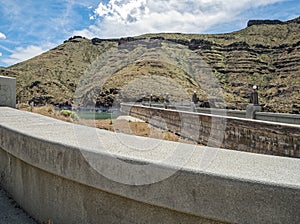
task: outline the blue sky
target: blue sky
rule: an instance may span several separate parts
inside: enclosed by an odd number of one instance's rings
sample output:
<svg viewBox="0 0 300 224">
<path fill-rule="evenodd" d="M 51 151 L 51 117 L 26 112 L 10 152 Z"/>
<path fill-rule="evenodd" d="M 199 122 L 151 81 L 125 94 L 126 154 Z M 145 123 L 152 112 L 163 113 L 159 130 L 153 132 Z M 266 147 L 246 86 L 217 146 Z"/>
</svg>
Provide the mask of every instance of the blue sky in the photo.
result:
<svg viewBox="0 0 300 224">
<path fill-rule="evenodd" d="M 294 0 L 173 0 L 50 0 L 0 0 L 0 66 L 5 67 L 33 57 L 58 45 L 73 35 L 79 35 L 91 38 L 95 37 L 106 38 L 139 35 L 144 33 L 163 32 L 202 33 L 216 33 L 231 32 L 245 27 L 249 19 L 279 19 L 285 21 L 299 16 L 300 8 L 300 0 Z"/>
</svg>

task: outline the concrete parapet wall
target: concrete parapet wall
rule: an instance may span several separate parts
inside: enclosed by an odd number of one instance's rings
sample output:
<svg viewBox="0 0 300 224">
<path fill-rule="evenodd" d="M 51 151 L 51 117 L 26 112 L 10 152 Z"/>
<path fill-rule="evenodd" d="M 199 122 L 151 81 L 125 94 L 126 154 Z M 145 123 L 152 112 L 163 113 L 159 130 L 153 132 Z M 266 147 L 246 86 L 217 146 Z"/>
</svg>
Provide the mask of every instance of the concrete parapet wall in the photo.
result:
<svg viewBox="0 0 300 224">
<path fill-rule="evenodd" d="M 122 104 L 122 110 L 133 116 L 144 120 L 150 123 L 173 132 L 177 133 L 182 136 L 187 137 L 205 145 L 243 151 L 258 153 L 281 156 L 286 156 L 300 158 L 300 126 L 247 119 L 205 114 L 163 109 L 127 104 Z"/>
<path fill-rule="evenodd" d="M 196 112 L 201 113 L 207 113 L 217 115 L 224 115 L 232 117 L 246 118 L 246 111 L 236 110 L 219 109 L 211 108 L 197 108 Z"/>
<path fill-rule="evenodd" d="M 298 114 L 275 113 L 267 112 L 255 112 L 255 116 L 254 119 L 259 120 L 291 124 L 300 125 L 300 115 Z M 193 112 L 208 114 L 218 115 L 225 116 L 242 118 L 246 118 L 246 110 L 233 110 L 227 109 L 213 108 L 209 108 L 195 107 L 195 111 Z M 193 111 L 192 108 L 191 104 L 183 105 L 177 104 L 179 105 L 175 105 L 171 104 L 173 105 L 169 105 L 168 109 L 170 109 L 182 111 Z M 152 104 L 151 107 L 158 108 L 164 108 L 164 104 Z M 142 104 L 145 106 L 149 106 L 149 104 Z"/>
<path fill-rule="evenodd" d="M 300 223 L 300 164 L 299 159 L 262 155 L 215 148 L 197 146 L 125 135 L 67 123 L 38 115 L 7 108 L 0 108 L 0 181 L 3 186 L 26 211 L 41 222 L 51 220 L 55 223 Z"/>
<path fill-rule="evenodd" d="M 8 77 L 2 76 L 0 76 L 0 106 L 5 106 L 15 108 L 16 106 L 16 80 L 17 79 Z"/>
<path fill-rule="evenodd" d="M 285 123 L 292 124 L 300 125 L 300 115 L 298 114 L 283 114 L 264 112 L 256 112 L 255 117 L 255 119 L 260 120 L 275 122 Z"/>
</svg>

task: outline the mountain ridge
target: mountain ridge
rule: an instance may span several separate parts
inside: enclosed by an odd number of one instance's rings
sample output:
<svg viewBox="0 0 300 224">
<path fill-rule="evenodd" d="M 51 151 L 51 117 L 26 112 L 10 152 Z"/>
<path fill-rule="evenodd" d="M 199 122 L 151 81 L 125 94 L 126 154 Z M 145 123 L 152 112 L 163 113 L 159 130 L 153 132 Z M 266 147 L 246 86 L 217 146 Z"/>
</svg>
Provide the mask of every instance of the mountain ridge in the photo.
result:
<svg viewBox="0 0 300 224">
<path fill-rule="evenodd" d="M 133 41 L 152 40 L 169 41 L 184 46 L 201 57 L 208 65 L 219 82 L 224 93 L 224 98 L 227 103 L 226 107 L 234 109 L 245 109 L 251 90 L 251 85 L 258 85 L 260 101 L 263 105 L 265 111 L 296 113 L 300 113 L 300 43 L 299 39 L 300 27 L 300 17 L 285 22 L 277 21 L 273 24 L 270 20 L 255 20 L 257 24 L 253 24 L 241 30 L 223 34 L 190 34 L 170 33 L 148 34 L 133 37 L 110 39 L 104 39 L 94 38 L 90 40 L 79 36 L 72 37 L 60 45 L 36 57 L 6 68 L 0 68 L 0 75 L 17 77 L 17 96 L 19 101 L 24 102 L 33 100 L 39 103 L 46 103 L 58 104 L 66 101 L 74 102 L 74 96 L 78 82 L 92 62 L 108 50 Z M 191 96 L 193 88 L 201 94 L 201 87 L 190 85 L 188 79 L 182 80 L 183 73 L 165 64 L 149 63 L 146 71 L 142 69 L 138 70 L 138 65 L 132 64 L 129 70 L 125 68 L 118 73 L 119 77 L 114 76 L 116 83 L 121 79 L 130 75 L 139 77 L 148 71 L 157 74 L 165 73 L 166 77 L 172 77 L 176 80 L 181 80 L 182 86 L 187 89 L 187 94 Z M 110 107 L 118 95 L 121 86 L 115 87 L 111 81 L 104 89 L 94 92 L 97 96 L 91 103 Z M 163 100 L 163 93 L 160 92 L 154 96 L 159 100 Z M 137 99 L 142 97 L 142 92 Z M 204 95 L 198 94 L 205 99 Z M 154 68 L 158 66 L 162 69 Z M 173 98 L 178 101 L 181 99 Z"/>
</svg>

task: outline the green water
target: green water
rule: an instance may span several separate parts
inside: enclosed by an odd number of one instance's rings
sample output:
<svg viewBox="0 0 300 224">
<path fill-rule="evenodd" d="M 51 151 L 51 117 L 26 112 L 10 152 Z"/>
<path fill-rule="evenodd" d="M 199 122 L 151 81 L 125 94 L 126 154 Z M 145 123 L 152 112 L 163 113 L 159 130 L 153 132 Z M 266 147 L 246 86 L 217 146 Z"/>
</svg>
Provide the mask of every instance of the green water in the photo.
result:
<svg viewBox="0 0 300 224">
<path fill-rule="evenodd" d="M 96 112 L 90 112 L 84 111 L 80 111 L 75 113 L 79 116 L 79 118 L 83 119 L 96 120 L 115 119 L 120 115 L 118 113 L 114 113 L 100 112 L 102 113 Z"/>
</svg>

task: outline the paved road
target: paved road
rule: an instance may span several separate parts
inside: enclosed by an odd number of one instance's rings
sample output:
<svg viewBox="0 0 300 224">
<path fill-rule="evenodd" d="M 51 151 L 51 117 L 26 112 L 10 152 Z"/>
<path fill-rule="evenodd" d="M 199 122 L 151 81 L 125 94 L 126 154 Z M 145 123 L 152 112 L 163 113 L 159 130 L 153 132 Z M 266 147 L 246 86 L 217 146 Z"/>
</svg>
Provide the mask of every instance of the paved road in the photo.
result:
<svg viewBox="0 0 300 224">
<path fill-rule="evenodd" d="M 18 205 L 0 186 L 0 224 L 38 224 L 32 218 L 21 209 Z"/>
</svg>

